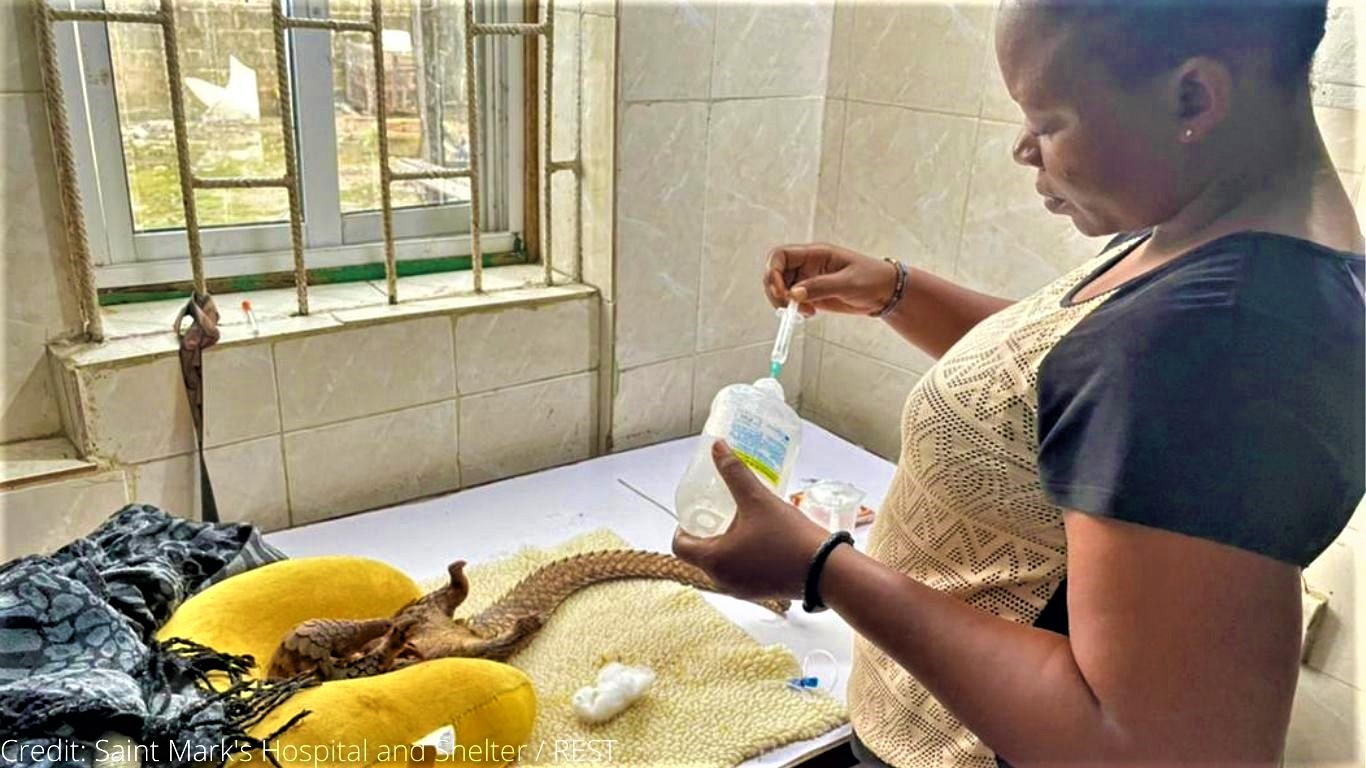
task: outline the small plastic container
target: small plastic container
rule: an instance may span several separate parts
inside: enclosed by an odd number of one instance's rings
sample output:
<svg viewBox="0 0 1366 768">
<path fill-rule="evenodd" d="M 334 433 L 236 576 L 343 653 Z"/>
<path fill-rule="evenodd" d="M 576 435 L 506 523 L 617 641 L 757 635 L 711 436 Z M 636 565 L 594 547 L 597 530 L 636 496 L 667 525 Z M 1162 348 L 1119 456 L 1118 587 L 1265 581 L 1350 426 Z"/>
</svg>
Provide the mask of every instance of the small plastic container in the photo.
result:
<svg viewBox="0 0 1366 768">
<path fill-rule="evenodd" d="M 861 503 L 866 493 L 850 483 L 825 480 L 816 483 L 803 491 L 800 508 L 807 517 L 826 528 L 833 533 L 841 530 L 854 532 Z"/>
</svg>

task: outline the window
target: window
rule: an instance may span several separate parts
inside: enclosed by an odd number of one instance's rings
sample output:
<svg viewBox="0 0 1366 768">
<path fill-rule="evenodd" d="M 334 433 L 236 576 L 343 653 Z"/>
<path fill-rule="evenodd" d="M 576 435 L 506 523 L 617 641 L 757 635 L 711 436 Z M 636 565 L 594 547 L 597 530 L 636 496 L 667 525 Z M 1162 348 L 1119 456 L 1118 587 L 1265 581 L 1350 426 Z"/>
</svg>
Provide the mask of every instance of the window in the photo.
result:
<svg viewBox="0 0 1366 768">
<path fill-rule="evenodd" d="M 162 34 L 155 25 L 84 22 L 58 26 L 57 41 L 63 80 L 70 84 L 65 93 L 97 285 L 102 288 L 181 282 L 190 278 Z M 374 60 L 369 34 L 295 28 L 287 33 L 287 62 L 295 111 L 305 241 L 310 269 L 383 262 Z M 280 177 L 285 169 L 270 0 L 176 0 L 177 25 L 192 168 L 201 177 Z M 397 172 L 466 167 L 469 149 L 466 121 L 463 0 L 384 0 L 384 41 L 390 167 Z M 484 253 L 513 251 L 522 220 L 522 39 L 480 40 Z M 208 276 L 221 277 L 291 271 L 287 193 L 281 188 L 200 190 L 195 195 Z M 469 180 L 461 178 L 406 181 L 391 187 L 398 260 L 469 255 Z M 292 17 L 368 21 L 370 0 L 291 0 L 285 10 Z M 511 0 L 480 0 L 476 10 L 480 21 L 521 21 L 522 8 Z M 110 11 L 154 11 L 157 0 L 94 0 Z"/>
</svg>

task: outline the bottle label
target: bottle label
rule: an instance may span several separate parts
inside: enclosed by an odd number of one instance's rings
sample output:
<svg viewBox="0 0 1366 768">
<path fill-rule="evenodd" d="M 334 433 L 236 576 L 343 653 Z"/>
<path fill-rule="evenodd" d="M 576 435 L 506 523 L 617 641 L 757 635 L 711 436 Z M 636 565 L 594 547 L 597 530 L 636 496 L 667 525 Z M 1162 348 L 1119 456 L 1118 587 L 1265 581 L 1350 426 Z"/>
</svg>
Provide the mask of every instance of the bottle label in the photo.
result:
<svg viewBox="0 0 1366 768">
<path fill-rule="evenodd" d="M 772 486 L 777 487 L 790 443 L 790 436 L 752 414 L 741 412 L 736 414 L 731 426 L 728 442 L 737 457 Z"/>
</svg>

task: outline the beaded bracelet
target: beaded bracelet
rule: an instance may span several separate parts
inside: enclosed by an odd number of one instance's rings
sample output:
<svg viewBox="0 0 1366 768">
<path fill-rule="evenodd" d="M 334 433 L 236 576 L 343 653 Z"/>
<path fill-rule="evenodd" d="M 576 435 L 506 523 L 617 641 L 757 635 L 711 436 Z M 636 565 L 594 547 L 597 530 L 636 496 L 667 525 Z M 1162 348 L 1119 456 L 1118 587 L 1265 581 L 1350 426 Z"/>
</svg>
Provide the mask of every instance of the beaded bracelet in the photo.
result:
<svg viewBox="0 0 1366 768">
<path fill-rule="evenodd" d="M 895 309 L 903 295 L 908 276 L 908 268 L 901 262 L 886 257 L 885 261 L 893 265 L 896 271 L 896 279 L 893 294 L 885 306 L 880 310 L 871 315 L 878 318 L 884 318 Z"/>
<path fill-rule="evenodd" d="M 828 558 L 833 550 L 841 543 L 853 545 L 854 541 L 853 537 L 848 531 L 840 530 L 831 535 L 822 545 L 815 554 L 809 567 L 804 587 L 803 610 L 809 613 L 815 613 L 823 611 L 827 608 L 820 596 L 818 587 L 821 573 Z"/>
</svg>

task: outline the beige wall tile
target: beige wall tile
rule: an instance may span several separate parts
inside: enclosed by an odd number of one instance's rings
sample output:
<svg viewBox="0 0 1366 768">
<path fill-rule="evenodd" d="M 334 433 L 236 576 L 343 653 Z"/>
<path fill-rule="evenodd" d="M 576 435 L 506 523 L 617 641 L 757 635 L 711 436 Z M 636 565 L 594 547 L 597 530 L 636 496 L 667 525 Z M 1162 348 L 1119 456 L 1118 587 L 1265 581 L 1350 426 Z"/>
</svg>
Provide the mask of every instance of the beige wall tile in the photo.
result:
<svg viewBox="0 0 1366 768">
<path fill-rule="evenodd" d="M 1346 192 L 1351 199 L 1356 200 L 1358 195 L 1362 177 L 1362 174 L 1346 171 L 1339 171 L 1339 176 Z"/>
<path fill-rule="evenodd" d="M 995 42 L 997 13 L 994 8 L 992 12 L 991 32 L 984 50 L 984 61 L 983 68 L 985 84 L 983 88 L 981 117 L 1017 125 L 1023 120 L 1022 111 L 1011 97 L 1005 83 L 996 57 Z"/>
<path fill-rule="evenodd" d="M 594 374 L 586 373 L 563 378 L 460 398 L 460 455 L 461 476 L 465 485 L 473 485 L 588 458 L 592 450 L 596 415 L 594 405 L 595 389 Z"/>
<path fill-rule="evenodd" d="M 618 216 L 618 282 L 616 348 L 618 366 L 625 368 L 692 353 L 696 339 L 698 294 L 702 247 L 708 107 L 705 103 L 656 103 L 625 106 L 622 121 Z"/>
<path fill-rule="evenodd" d="M 281 436 L 272 436 L 206 450 L 205 454 L 220 519 L 229 522 L 248 522 L 269 531 L 290 527 Z M 203 518 L 198 455 L 192 453 L 130 466 L 126 470 L 130 501 L 154 505 L 172 515 L 197 520 Z"/>
<path fill-rule="evenodd" d="M 856 316 L 831 314 L 824 318 L 823 338 L 829 343 L 872 358 L 876 361 L 915 373 L 924 373 L 934 364 L 935 360 L 908 342 L 885 323 L 876 319 Z"/>
<path fill-rule="evenodd" d="M 855 8 L 849 98 L 937 110 L 977 116 L 984 83 L 984 50 L 989 42 L 991 7 L 986 4 L 933 0 L 915 3 L 861 3 Z"/>
<path fill-rule="evenodd" d="M 643 2 L 627 0 L 621 10 L 621 91 L 624 102 L 672 99 L 706 99 L 710 93 L 716 13 L 716 0 L 681 0 L 677 2 Z"/>
<path fill-rule="evenodd" d="M 0 94 L 0 136 L 4 136 L 0 160 L 0 277 L 0 349 L 4 349 L 0 383 L 0 441 L 13 441 L 50 435 L 60 430 L 60 419 L 44 362 L 46 342 L 78 328 L 77 306 L 69 295 L 63 220 L 55 184 L 50 144 L 42 96 L 35 94 Z M 0 17 L 28 16 L 27 3 L 23 12 L 6 7 L 0 8 Z M 9 47 L 0 42 L 1 57 L 10 55 Z"/>
<path fill-rule="evenodd" d="M 837 242 L 874 256 L 899 258 L 942 275 L 950 275 L 959 244 L 963 207 L 967 194 L 977 120 L 853 102 L 848 107 L 837 210 Z"/>
<path fill-rule="evenodd" d="M 769 342 L 701 354 L 697 356 L 692 399 L 692 430 L 699 433 L 705 424 L 713 399 L 723 387 L 737 383 L 751 383 L 768 375 L 772 344 Z M 795 406 L 802 396 L 803 370 L 805 340 L 800 336 L 793 341 L 789 357 L 779 378 L 787 402 Z"/>
<path fill-rule="evenodd" d="M 1011 154 L 1018 130 L 1015 126 L 983 121 L 979 127 L 961 247 L 955 274 L 976 289 L 1016 299 L 1033 292 L 1067 270 L 1098 254 L 1107 238 L 1090 238 L 1079 233 L 1068 217 L 1048 213 L 1035 189 L 1033 170 L 1016 165 Z"/>
<path fill-rule="evenodd" d="M 723 101 L 713 105 L 708 135 L 706 225 L 701 277 L 698 338 L 698 351 L 712 351 L 770 339 L 775 328 L 773 311 L 764 296 L 760 282 L 766 252 L 777 244 L 806 241 L 810 236 L 818 176 L 822 103 L 819 99 L 784 100 Z"/>
<path fill-rule="evenodd" d="M 1354 200 L 1354 208 L 1355 206 L 1359 226 L 1366 225 L 1366 194 L 1363 194 L 1363 188 L 1366 188 L 1366 183 L 1363 183 L 1362 177 L 1358 175 L 1355 181 L 1356 190 Z"/>
<path fill-rule="evenodd" d="M 1316 589 L 1329 595 L 1329 602 L 1318 639 L 1307 662 L 1309 666 L 1360 688 L 1366 688 L 1366 632 L 1362 631 L 1366 616 L 1366 534 L 1349 527 L 1305 572 L 1305 579 Z"/>
<path fill-rule="evenodd" d="M 252 523 L 265 531 L 281 530 L 290 526 L 282 436 L 272 436 L 207 450 L 205 458 L 214 487 L 215 499 L 221 520 Z"/>
<path fill-rule="evenodd" d="M 582 118 L 580 98 L 581 30 L 581 16 L 577 9 L 568 10 L 556 3 L 554 100 L 552 125 L 553 147 L 552 155 L 557 161 L 578 156 Z M 548 235 L 554 269 L 565 274 L 573 274 L 582 233 L 580 228 L 578 198 L 579 186 L 574 173 L 556 173 L 551 180 L 551 202 L 549 210 L 553 220 L 548 230 L 542 217 L 542 248 Z"/>
<path fill-rule="evenodd" d="M 579 184 L 573 173 L 556 173 L 551 180 L 551 200 L 550 213 L 553 219 L 549 234 L 553 269 L 565 275 L 573 275 L 583 232 L 580 226 L 578 200 Z M 541 248 L 545 247 L 547 233 L 544 228 L 545 217 L 542 216 Z"/>
<path fill-rule="evenodd" d="M 693 370 L 695 358 L 689 356 L 624 371 L 620 374 L 613 407 L 612 450 L 622 451 L 685 436 L 691 432 Z"/>
<path fill-rule="evenodd" d="M 202 519 L 202 509 L 200 501 L 198 458 L 195 454 L 185 454 L 126 467 L 129 502 L 152 505 L 171 515 L 192 520 Z"/>
<path fill-rule="evenodd" d="M 106 472 L 98 475 L 36 486 L 0 493 L 0 562 L 30 554 L 50 552 L 91 531 L 127 503 L 123 472 Z"/>
<path fill-rule="evenodd" d="M 1314 66 L 1314 77 L 1317 81 L 1357 85 L 1366 85 L 1362 72 L 1362 62 L 1358 59 L 1357 42 L 1361 33 L 1357 25 L 1358 15 L 1358 0 L 1330 0 L 1329 13 L 1325 36 L 1316 54 Z"/>
<path fill-rule="evenodd" d="M 80 401 L 80 390 L 76 373 L 68 368 L 55 354 L 48 353 L 47 366 L 49 373 L 49 380 L 59 413 L 63 436 L 73 445 L 80 455 L 90 454 L 90 442 Z"/>
<path fill-rule="evenodd" d="M 1357 85 L 1316 81 L 1312 81 L 1312 101 L 1314 106 L 1359 111 L 1366 107 L 1366 89 Z"/>
<path fill-rule="evenodd" d="M 823 338 L 824 330 L 829 313 L 819 313 L 815 315 L 804 319 L 800 327 L 803 333 L 806 338 Z"/>
<path fill-rule="evenodd" d="M 843 99 L 847 96 L 852 62 L 852 41 L 855 7 L 861 0 L 833 0 L 834 6 L 827 72 L 827 86 L 826 95 L 831 98 Z"/>
<path fill-rule="evenodd" d="M 715 52 L 711 92 L 713 98 L 796 96 L 818 96 L 825 95 L 834 6 L 834 0 L 790 0 L 780 3 L 756 2 L 719 2 L 716 16 Z"/>
<path fill-rule="evenodd" d="M 42 89 L 32 9 L 32 3 L 21 0 L 0 0 L 0 92 L 34 92 Z"/>
<path fill-rule="evenodd" d="M 132 464 L 187 453 L 195 447 L 195 436 L 178 359 L 173 357 L 163 357 L 149 362 L 120 367 L 89 368 L 79 371 L 82 405 L 92 447 L 97 457 L 126 464 Z"/>
<path fill-rule="evenodd" d="M 613 219 L 615 193 L 616 113 L 616 20 L 610 16 L 586 15 L 583 19 L 583 143 L 582 152 L 583 174 L 583 206 L 581 226 L 583 243 L 584 281 L 595 286 L 610 300 L 614 295 L 613 256 Z"/>
<path fill-rule="evenodd" d="M 596 296 L 527 308 L 504 308 L 494 311 L 458 316 L 455 320 L 455 334 L 457 389 L 460 394 L 470 394 L 588 370 L 597 364 L 598 322 Z"/>
<path fill-rule="evenodd" d="M 585 14 L 607 17 L 615 17 L 617 13 L 619 0 L 578 0 L 577 4 Z M 632 0 L 621 0 L 620 4 L 624 6 Z M 568 7 L 574 5 L 573 0 L 569 0 Z"/>
<path fill-rule="evenodd" d="M 841 165 L 847 107 L 846 102 L 829 98 L 824 105 L 821 136 L 821 148 L 817 198 L 812 229 L 812 240 L 820 242 L 834 241 L 836 234 L 836 210 L 839 188 L 839 175 Z"/>
<path fill-rule="evenodd" d="M 1326 675 L 1301 667 L 1282 765 L 1286 768 L 1353 768 L 1366 764 L 1366 694 Z"/>
<path fill-rule="evenodd" d="M 571 10 L 565 10 L 557 2 L 555 17 L 555 84 L 552 127 L 554 158 L 559 159 L 573 157 L 577 151 L 580 116 L 577 111 L 578 107 L 581 40 L 581 22 L 579 13 Z"/>
<path fill-rule="evenodd" d="M 596 411 L 595 436 L 593 446 L 594 455 L 605 454 L 611 450 L 613 410 L 610 406 L 614 399 L 620 370 L 616 362 L 615 337 L 616 317 L 616 302 L 603 300 L 599 306 L 599 359 L 595 384 Z"/>
<path fill-rule="evenodd" d="M 826 343 L 822 349 L 818 388 L 808 408 L 819 423 L 844 437 L 889 460 L 896 461 L 900 450 L 900 416 L 905 398 L 918 379 L 916 374 L 886 365 L 866 356 Z"/>
<path fill-rule="evenodd" d="M 453 397 L 455 393 L 453 344 L 450 320 L 442 316 L 381 324 L 279 342 L 274 347 L 284 430 L 291 430 L 341 421 Z"/>
<path fill-rule="evenodd" d="M 1362 113 L 1356 110 L 1322 106 L 1315 106 L 1314 113 L 1324 140 L 1335 167 L 1348 171 L 1360 171 L 1366 154 L 1366 120 L 1362 120 Z M 1366 89 L 1355 89 L 1361 91 Z"/>
<path fill-rule="evenodd" d="M 296 526 L 458 488 L 460 482 L 457 459 L 456 402 L 447 401 L 287 434 L 283 438 L 292 522 Z"/>
<path fill-rule="evenodd" d="M 272 349 L 268 343 L 211 347 L 203 356 L 205 445 L 214 446 L 279 433 L 281 428 Z"/>
<path fill-rule="evenodd" d="M 824 342 L 822 338 L 808 333 L 802 344 L 803 363 L 801 369 L 801 395 L 799 399 L 799 412 L 803 417 L 807 417 L 810 405 L 815 398 L 819 382 L 819 376 Z"/>
<path fill-rule="evenodd" d="M 55 434 L 61 431 L 62 425 L 56 387 L 46 360 L 46 331 L 43 326 L 12 318 L 4 318 L 0 325 L 0 377 L 0 442 L 12 442 Z"/>
</svg>

